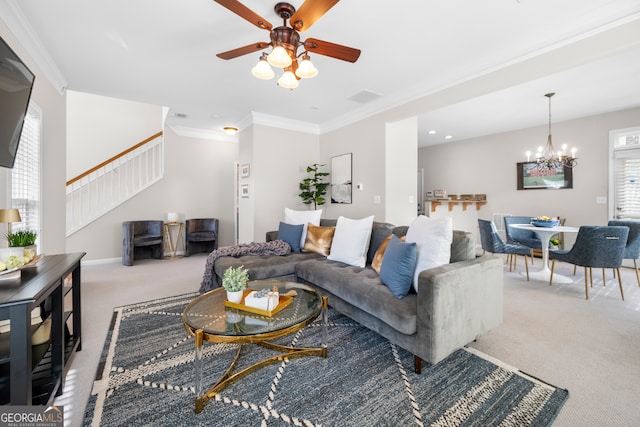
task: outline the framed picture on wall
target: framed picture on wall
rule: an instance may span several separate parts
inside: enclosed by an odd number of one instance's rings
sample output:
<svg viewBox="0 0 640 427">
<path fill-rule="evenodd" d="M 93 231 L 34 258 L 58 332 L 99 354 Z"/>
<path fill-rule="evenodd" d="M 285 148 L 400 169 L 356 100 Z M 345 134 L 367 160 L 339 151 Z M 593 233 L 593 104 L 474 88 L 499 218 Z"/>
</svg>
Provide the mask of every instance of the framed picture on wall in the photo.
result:
<svg viewBox="0 0 640 427">
<path fill-rule="evenodd" d="M 248 178 L 250 175 L 250 167 L 249 163 L 244 163 L 246 164 L 242 164 L 240 168 L 240 174 L 241 178 Z"/>
<path fill-rule="evenodd" d="M 564 166 L 548 169 L 540 169 L 537 162 L 519 162 L 517 165 L 517 190 L 542 189 L 558 189 L 573 188 L 572 168 Z"/>
<path fill-rule="evenodd" d="M 249 196 L 249 184 L 242 184 L 240 188 L 240 194 L 242 198 L 248 198 Z"/>
<path fill-rule="evenodd" d="M 331 158 L 331 170 L 330 174 L 331 194 L 331 203 L 344 204 L 352 204 L 352 153 L 349 153 L 337 156 Z"/>
</svg>

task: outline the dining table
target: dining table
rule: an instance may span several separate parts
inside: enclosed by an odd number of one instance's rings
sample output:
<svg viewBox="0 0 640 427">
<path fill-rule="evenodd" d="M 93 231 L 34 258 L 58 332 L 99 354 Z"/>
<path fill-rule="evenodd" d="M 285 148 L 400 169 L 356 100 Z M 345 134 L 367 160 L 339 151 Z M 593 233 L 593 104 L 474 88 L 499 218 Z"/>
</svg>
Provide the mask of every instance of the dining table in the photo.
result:
<svg viewBox="0 0 640 427">
<path fill-rule="evenodd" d="M 532 224 L 511 224 L 510 227 L 526 230 L 534 232 L 541 242 L 542 260 L 542 268 L 537 271 L 533 271 L 529 273 L 529 277 L 534 279 L 546 281 L 550 281 L 551 271 L 548 266 L 549 252 L 549 240 L 555 235 L 561 233 L 578 233 L 579 227 L 564 226 L 546 227 L 536 226 Z M 560 275 L 554 272 L 554 282 L 561 283 L 573 283 L 572 279 L 566 276 Z"/>
</svg>

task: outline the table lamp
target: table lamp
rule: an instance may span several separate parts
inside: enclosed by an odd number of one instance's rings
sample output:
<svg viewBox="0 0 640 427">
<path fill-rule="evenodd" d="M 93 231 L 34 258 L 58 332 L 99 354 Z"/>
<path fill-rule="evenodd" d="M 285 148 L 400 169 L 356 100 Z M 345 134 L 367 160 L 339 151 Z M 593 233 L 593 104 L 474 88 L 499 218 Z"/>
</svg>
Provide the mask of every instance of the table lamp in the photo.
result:
<svg viewBox="0 0 640 427">
<path fill-rule="evenodd" d="M 0 223 L 7 223 L 7 234 L 11 234 L 11 222 L 21 222 L 20 214 L 18 209 L 0 209 Z"/>
</svg>

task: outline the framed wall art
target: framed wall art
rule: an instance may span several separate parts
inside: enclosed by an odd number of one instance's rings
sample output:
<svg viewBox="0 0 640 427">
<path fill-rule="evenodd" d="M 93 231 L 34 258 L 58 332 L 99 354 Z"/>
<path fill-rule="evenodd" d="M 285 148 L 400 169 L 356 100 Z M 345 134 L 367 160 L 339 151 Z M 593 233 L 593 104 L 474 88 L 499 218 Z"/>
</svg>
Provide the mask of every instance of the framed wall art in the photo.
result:
<svg viewBox="0 0 640 427">
<path fill-rule="evenodd" d="M 330 174 L 331 194 L 331 203 L 344 204 L 352 204 L 352 153 L 349 153 L 337 156 L 331 158 L 331 170 Z"/>
<path fill-rule="evenodd" d="M 544 189 L 558 189 L 573 188 L 573 183 L 572 168 L 564 166 L 560 166 L 556 168 L 546 169 L 538 169 L 538 162 L 519 162 L 517 165 L 517 190 Z"/>
<path fill-rule="evenodd" d="M 248 198 L 249 196 L 249 184 L 242 184 L 240 188 L 240 194 L 242 198 Z"/>
<path fill-rule="evenodd" d="M 244 163 L 246 164 L 242 164 L 240 168 L 240 174 L 241 178 L 248 178 L 250 175 L 250 167 L 249 163 Z"/>
</svg>

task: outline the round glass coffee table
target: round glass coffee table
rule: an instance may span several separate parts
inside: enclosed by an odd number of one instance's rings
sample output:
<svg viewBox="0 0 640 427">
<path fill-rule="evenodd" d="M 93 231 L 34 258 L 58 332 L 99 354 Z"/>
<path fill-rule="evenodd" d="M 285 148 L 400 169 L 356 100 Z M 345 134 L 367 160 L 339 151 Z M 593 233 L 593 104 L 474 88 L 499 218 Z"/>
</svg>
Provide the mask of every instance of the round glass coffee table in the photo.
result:
<svg viewBox="0 0 640 427">
<path fill-rule="evenodd" d="M 226 291 L 220 288 L 204 293 L 192 301 L 185 309 L 182 315 L 183 322 L 188 333 L 195 337 L 195 389 L 196 393 L 195 413 L 201 412 L 205 403 L 228 385 L 265 366 L 287 359 L 308 356 L 316 356 L 327 357 L 326 334 L 327 312 L 327 297 L 320 295 L 315 289 L 303 284 L 271 280 L 250 281 L 247 288 L 257 290 L 265 288 L 272 289 L 275 285 L 281 295 L 292 291 L 296 293 L 290 304 L 271 316 L 262 315 L 226 306 Z M 239 344 L 237 352 L 230 366 L 209 390 L 203 393 L 202 382 L 203 345 L 204 341 L 216 343 L 230 343 Z M 322 325 L 321 346 L 316 348 L 305 348 L 285 346 L 269 342 L 275 339 L 292 334 L 312 323 L 322 313 Z M 236 373 L 232 373 L 244 344 L 256 344 L 282 353 L 254 364 Z"/>
</svg>

